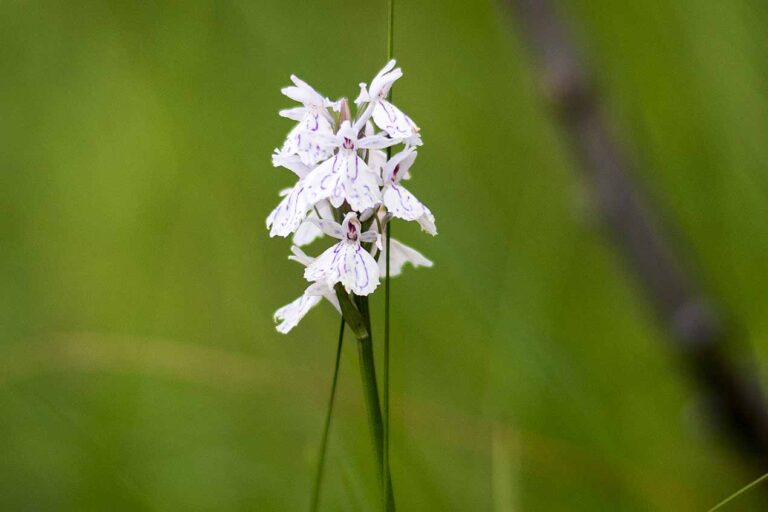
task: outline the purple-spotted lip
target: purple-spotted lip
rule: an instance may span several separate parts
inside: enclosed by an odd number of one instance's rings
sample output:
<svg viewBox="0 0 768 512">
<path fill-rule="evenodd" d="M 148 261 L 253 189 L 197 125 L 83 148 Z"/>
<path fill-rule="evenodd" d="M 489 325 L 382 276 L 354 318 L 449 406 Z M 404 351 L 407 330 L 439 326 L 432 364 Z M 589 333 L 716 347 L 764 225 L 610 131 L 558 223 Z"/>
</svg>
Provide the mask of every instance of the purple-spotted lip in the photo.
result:
<svg viewBox="0 0 768 512">
<path fill-rule="evenodd" d="M 347 232 L 346 236 L 347 240 L 354 242 L 358 240 L 358 231 L 357 227 L 354 223 L 350 222 L 347 228 Z"/>
</svg>

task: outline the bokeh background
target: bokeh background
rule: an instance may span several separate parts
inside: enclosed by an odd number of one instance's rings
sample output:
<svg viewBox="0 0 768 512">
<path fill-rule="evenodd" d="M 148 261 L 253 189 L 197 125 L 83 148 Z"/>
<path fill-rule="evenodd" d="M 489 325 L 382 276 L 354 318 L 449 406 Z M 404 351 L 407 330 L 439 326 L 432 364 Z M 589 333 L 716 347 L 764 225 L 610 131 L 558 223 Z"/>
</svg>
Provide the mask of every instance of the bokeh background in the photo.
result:
<svg viewBox="0 0 768 512">
<path fill-rule="evenodd" d="M 288 337 L 275 333 L 271 313 L 304 290 L 300 267 L 287 260 L 289 241 L 269 238 L 263 221 L 292 175 L 271 167 L 269 157 L 292 125 L 276 113 L 291 103 L 278 92 L 294 72 L 331 97 L 351 96 L 386 62 L 386 3 L 325 0 L 142 2 L 8 0 L 0 4 L 0 510 L 304 510 L 308 502 L 332 368 L 339 319 L 327 303 L 315 310 Z M 697 414 L 696 389 L 656 324 L 651 308 L 602 228 L 568 146 L 536 93 L 536 77 L 513 18 L 500 1 L 397 0 L 394 50 L 406 74 L 395 88 L 397 103 L 420 124 L 425 139 L 410 187 L 436 213 L 440 235 L 433 239 L 400 222 L 395 235 L 435 260 L 434 269 L 407 271 L 393 282 L 392 457 L 394 484 L 400 510 L 703 510 L 758 475 Z M 757 0 L 703 2 L 696 0 L 569 0 L 562 10 L 604 95 L 612 125 L 630 150 L 640 181 L 672 232 L 686 263 L 745 336 L 733 352 L 765 373 L 768 332 L 765 292 L 768 287 L 768 98 L 768 4 Z M 346 343 L 322 502 L 325 510 L 376 511 L 376 485 L 354 343 Z M 739 501 L 739 511 L 762 506 L 760 491 Z M 381 296 L 373 302 L 375 335 L 380 342 Z"/>
</svg>

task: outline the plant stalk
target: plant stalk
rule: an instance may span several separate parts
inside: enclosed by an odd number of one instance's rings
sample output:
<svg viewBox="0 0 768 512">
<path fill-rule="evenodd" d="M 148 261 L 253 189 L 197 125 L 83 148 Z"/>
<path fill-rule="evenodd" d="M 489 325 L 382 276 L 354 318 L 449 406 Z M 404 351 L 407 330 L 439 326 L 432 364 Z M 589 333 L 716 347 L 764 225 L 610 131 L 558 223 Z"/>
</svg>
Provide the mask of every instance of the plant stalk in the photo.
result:
<svg viewBox="0 0 768 512">
<path fill-rule="evenodd" d="M 389 457 L 389 436 L 390 432 L 389 413 L 389 388 L 390 338 L 390 260 L 391 254 L 390 247 L 392 218 L 386 224 L 385 288 L 384 344 L 383 351 L 383 436 L 382 449 L 383 453 L 382 462 L 382 485 L 391 488 L 391 479 Z M 394 0 L 388 0 L 388 61 L 394 58 Z M 390 505 L 395 508 L 388 491 L 384 496 L 383 508 L 385 512 L 390 511 Z M 387 160 L 391 158 L 392 149 L 390 145 L 387 149 Z M 388 101 L 392 102 L 392 86 L 388 92 Z"/>
<path fill-rule="evenodd" d="M 391 220 L 386 225 L 386 232 L 385 245 L 386 249 L 385 268 L 385 306 L 384 329 L 383 366 L 383 440 L 382 476 L 383 482 L 391 482 L 389 455 L 389 374 L 390 352 L 390 260 Z M 384 502 L 384 511 L 389 510 L 389 495 L 385 493 Z"/>
<path fill-rule="evenodd" d="M 358 350 L 363 388 L 369 417 L 369 421 L 382 490 L 383 502 L 387 504 L 387 512 L 394 512 L 395 506 L 391 479 L 384 480 L 383 463 L 383 443 L 384 429 L 379 398 L 370 323 L 370 314 L 367 296 L 355 296 L 354 301 L 365 322 L 368 335 L 357 339 Z"/>
</svg>

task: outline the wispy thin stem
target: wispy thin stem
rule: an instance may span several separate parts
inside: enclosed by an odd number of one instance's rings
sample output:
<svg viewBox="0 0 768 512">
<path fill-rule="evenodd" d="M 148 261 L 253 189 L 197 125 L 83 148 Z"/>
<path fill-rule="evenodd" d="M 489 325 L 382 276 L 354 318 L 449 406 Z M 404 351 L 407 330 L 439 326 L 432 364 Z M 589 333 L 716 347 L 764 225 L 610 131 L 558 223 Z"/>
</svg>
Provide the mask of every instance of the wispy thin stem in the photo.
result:
<svg viewBox="0 0 768 512">
<path fill-rule="evenodd" d="M 386 227 L 385 288 L 385 300 L 383 374 L 383 435 L 382 480 L 384 485 L 391 486 L 391 480 L 389 458 L 389 374 L 390 350 L 390 262 L 391 218 Z M 388 0 L 388 61 L 393 58 L 394 50 L 394 0 Z M 383 507 L 385 512 L 389 510 L 391 505 L 394 510 L 394 503 L 390 503 L 390 493 L 385 491 Z M 388 100 L 392 101 L 392 87 L 388 93 Z M 391 158 L 391 146 L 387 150 L 387 159 Z"/>
<path fill-rule="evenodd" d="M 345 324 L 345 320 L 342 318 L 340 326 L 331 390 L 323 431 L 318 462 L 310 508 L 310 512 L 317 512 L 319 505 L 320 491 L 323 478 L 329 433 L 337 386 L 338 376 L 343 343 Z"/>
<path fill-rule="evenodd" d="M 394 52 L 394 45 L 394 0 L 388 0 L 388 60 L 392 60 Z"/>
<path fill-rule="evenodd" d="M 390 474 L 389 459 L 389 392 L 390 330 L 389 322 L 390 318 L 390 260 L 391 222 L 388 222 L 386 226 L 386 232 L 385 285 L 385 308 L 384 331 L 383 378 L 383 449 L 382 472 L 383 482 L 389 482 L 391 478 Z M 384 511 L 389 510 L 389 495 L 385 492 L 384 505 Z"/>
<path fill-rule="evenodd" d="M 767 479 L 768 479 L 768 473 L 767 473 L 752 482 L 739 490 L 722 501 L 709 510 L 708 512 L 713 512 L 719 509 L 739 496 Z"/>
</svg>

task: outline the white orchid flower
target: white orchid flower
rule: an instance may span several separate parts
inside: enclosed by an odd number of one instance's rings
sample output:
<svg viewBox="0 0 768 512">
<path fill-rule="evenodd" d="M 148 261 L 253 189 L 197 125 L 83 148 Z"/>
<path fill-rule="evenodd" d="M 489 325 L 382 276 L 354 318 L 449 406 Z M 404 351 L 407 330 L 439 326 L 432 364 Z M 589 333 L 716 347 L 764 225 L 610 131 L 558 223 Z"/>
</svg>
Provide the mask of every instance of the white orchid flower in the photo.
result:
<svg viewBox="0 0 768 512">
<path fill-rule="evenodd" d="M 313 308 L 324 298 L 330 302 L 339 313 L 341 312 L 337 297 L 334 291 L 325 282 L 315 282 L 310 285 L 299 298 L 280 308 L 275 312 L 274 317 L 275 322 L 280 322 L 276 327 L 277 331 L 283 334 L 287 333 L 294 328 L 307 313 Z M 306 255 L 297 247 L 292 247 L 293 255 L 288 258 L 299 262 L 306 266 L 310 264 L 314 259 Z"/>
<path fill-rule="evenodd" d="M 333 287 L 336 283 L 341 283 L 347 291 L 360 296 L 371 294 L 379 284 L 379 267 L 375 259 L 361 247 L 361 242 L 376 242 L 379 235 L 374 231 L 361 232 L 361 225 L 356 212 L 349 212 L 341 225 L 331 221 L 318 221 L 319 227 L 328 235 L 341 240 L 340 242 L 328 249 L 307 266 L 304 276 L 307 280 L 317 282 L 325 282 L 329 287 Z"/>
<path fill-rule="evenodd" d="M 332 206 L 337 209 L 346 201 L 353 210 L 360 211 L 373 207 L 381 201 L 380 187 L 380 179 L 357 153 L 357 149 L 382 149 L 398 142 L 382 135 L 375 135 L 358 139 L 356 130 L 351 127 L 348 121 L 344 121 L 336 135 L 326 138 L 326 145 L 339 149 L 337 153 L 314 169 L 306 176 L 305 180 L 309 201 L 313 204 L 323 199 L 329 199 Z"/>
<path fill-rule="evenodd" d="M 294 85 L 282 89 L 282 93 L 291 99 L 304 105 L 279 111 L 281 116 L 299 122 L 289 133 L 282 148 L 283 153 L 298 155 L 303 163 L 310 166 L 329 157 L 330 151 L 317 143 L 316 139 L 319 134 L 333 134 L 333 119 L 328 110 L 329 107 L 337 109 L 339 103 L 334 103 L 321 95 L 305 82 L 292 74 L 291 79 Z"/>
<path fill-rule="evenodd" d="M 394 277 L 400 275 L 404 266 L 410 263 L 414 268 L 423 267 L 433 267 L 433 262 L 414 249 L 394 239 L 390 239 L 390 248 L 391 252 L 390 259 L 390 277 Z M 378 259 L 379 270 L 382 275 L 386 273 L 386 245 L 385 243 L 380 252 Z"/>
<path fill-rule="evenodd" d="M 383 204 L 394 217 L 409 221 L 417 221 L 423 230 L 433 236 L 437 234 L 435 219 L 431 211 L 412 194 L 400 184 L 402 178 L 408 171 L 416 159 L 417 153 L 414 148 L 407 148 L 393 156 L 386 164 L 383 170 L 384 185 L 382 191 Z"/>
<path fill-rule="evenodd" d="M 399 139 L 411 138 L 418 134 L 419 129 L 413 121 L 405 114 L 386 99 L 390 89 L 395 81 L 403 76 L 402 70 L 395 67 L 397 61 L 391 60 L 386 65 L 373 79 L 368 89 L 365 83 L 360 83 L 360 93 L 355 102 L 358 106 L 369 103 L 362 117 L 366 119 L 371 116 L 375 124 L 388 133 L 391 137 Z"/>
</svg>

